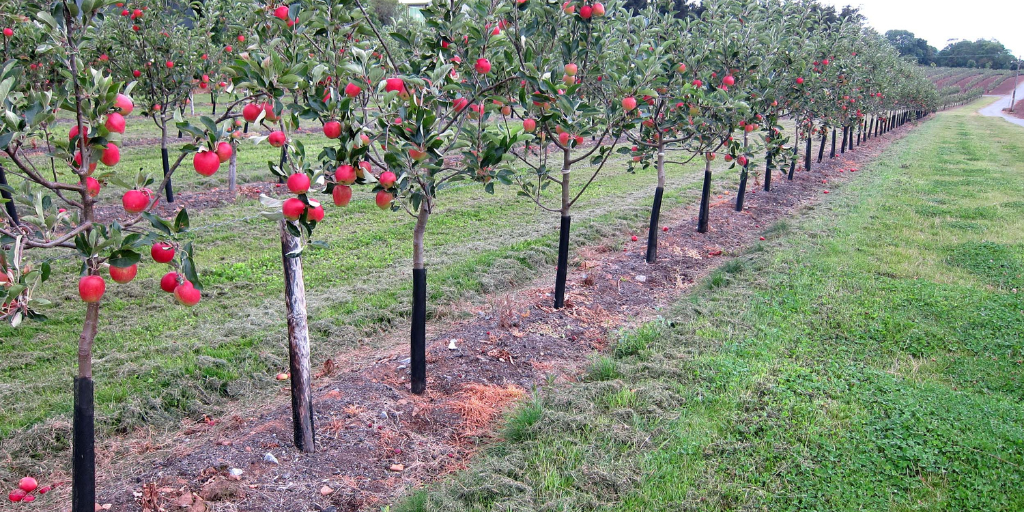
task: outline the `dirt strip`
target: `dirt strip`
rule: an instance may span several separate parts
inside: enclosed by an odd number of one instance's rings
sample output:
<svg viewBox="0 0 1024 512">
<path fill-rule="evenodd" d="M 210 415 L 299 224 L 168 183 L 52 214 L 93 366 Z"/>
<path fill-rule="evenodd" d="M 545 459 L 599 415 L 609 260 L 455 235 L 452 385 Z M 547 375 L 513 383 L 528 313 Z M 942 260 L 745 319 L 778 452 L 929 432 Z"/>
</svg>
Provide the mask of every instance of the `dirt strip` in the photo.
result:
<svg viewBox="0 0 1024 512">
<path fill-rule="evenodd" d="M 411 489 L 468 466 L 476 451 L 496 437 L 493 427 L 504 409 L 529 393 L 531 387 L 576 381 L 596 353 L 612 345 L 620 331 L 657 317 L 659 308 L 670 306 L 696 282 L 730 258 L 761 242 L 766 227 L 820 203 L 834 184 L 858 177 L 858 167 L 873 159 L 914 125 L 908 125 L 830 161 L 814 165 L 813 172 L 797 172 L 793 182 L 776 172 L 772 192 L 764 192 L 752 177 L 743 213 L 734 211 L 735 192 L 715 196 L 709 234 L 695 233 L 697 204 L 664 213 L 662 225 L 669 227 L 659 238 L 659 262 L 650 266 L 645 261 L 646 232 L 624 233 L 618 238 L 576 250 L 571 263 L 568 300 L 564 310 L 551 309 L 552 275 L 514 292 L 490 297 L 486 304 L 471 305 L 472 318 L 444 326 L 432 325 L 428 346 L 428 391 L 423 397 L 408 393 L 407 347 L 398 335 L 392 349 L 340 356 L 333 361 L 362 361 L 366 364 L 328 362 L 313 383 L 318 452 L 299 454 L 291 444 L 291 414 L 285 382 L 277 399 L 252 411 L 191 424 L 170 438 L 159 440 L 133 438 L 104 450 L 100 499 L 114 511 L 345 511 L 376 510 Z"/>
</svg>

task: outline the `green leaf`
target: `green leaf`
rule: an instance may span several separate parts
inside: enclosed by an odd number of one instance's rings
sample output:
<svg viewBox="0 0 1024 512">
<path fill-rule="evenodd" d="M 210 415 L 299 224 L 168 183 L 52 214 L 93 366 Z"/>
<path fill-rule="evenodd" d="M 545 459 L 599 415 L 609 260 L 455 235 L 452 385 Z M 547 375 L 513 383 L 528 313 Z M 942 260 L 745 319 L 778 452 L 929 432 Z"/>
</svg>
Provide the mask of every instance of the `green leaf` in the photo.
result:
<svg viewBox="0 0 1024 512">
<path fill-rule="evenodd" d="M 155 215 L 148 212 L 146 212 L 141 215 L 148 220 L 154 228 L 169 236 L 172 234 L 171 228 L 169 223 L 161 219 Z"/>
<path fill-rule="evenodd" d="M 178 214 L 175 219 L 174 224 L 174 232 L 179 233 L 183 232 L 188 230 L 190 225 L 189 221 L 189 217 L 185 208 L 183 208 Z"/>
</svg>

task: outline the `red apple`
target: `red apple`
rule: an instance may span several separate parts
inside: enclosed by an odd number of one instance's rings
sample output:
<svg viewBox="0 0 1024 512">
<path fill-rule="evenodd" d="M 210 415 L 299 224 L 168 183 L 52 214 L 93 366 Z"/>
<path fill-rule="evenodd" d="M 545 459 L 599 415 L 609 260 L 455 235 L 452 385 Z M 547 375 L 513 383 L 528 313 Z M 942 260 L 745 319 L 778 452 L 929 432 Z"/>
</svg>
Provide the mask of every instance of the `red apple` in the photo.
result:
<svg viewBox="0 0 1024 512">
<path fill-rule="evenodd" d="M 193 161 L 194 168 L 197 173 L 203 176 L 208 177 L 216 173 L 221 163 L 221 160 L 217 153 L 212 151 L 203 151 L 195 153 Z"/>
<path fill-rule="evenodd" d="M 680 63 L 677 68 L 678 72 L 680 73 L 684 73 L 687 69 L 687 65 L 684 63 Z"/>
<path fill-rule="evenodd" d="M 169 293 L 173 293 L 175 288 L 178 286 L 178 274 L 175 272 L 169 272 L 162 277 L 160 281 L 160 288 L 165 292 Z"/>
<path fill-rule="evenodd" d="M 120 161 L 120 151 L 117 145 L 113 143 L 108 143 L 106 148 L 101 155 L 100 161 L 105 165 L 109 167 L 115 166 Z"/>
<path fill-rule="evenodd" d="M 100 192 L 101 187 L 99 182 L 95 178 L 87 177 L 86 180 L 86 184 L 87 194 L 91 197 L 96 197 Z"/>
<path fill-rule="evenodd" d="M 397 92 L 401 93 L 405 91 L 404 83 L 403 79 L 399 78 L 388 78 L 386 81 L 385 88 L 386 92 Z"/>
<path fill-rule="evenodd" d="M 243 109 L 242 114 L 245 121 L 251 123 L 255 123 L 260 114 L 264 110 L 261 106 L 254 103 L 246 105 Z"/>
<path fill-rule="evenodd" d="M 233 149 L 232 145 L 228 142 L 219 142 L 217 146 L 216 153 L 220 162 L 223 163 L 229 161 L 233 153 Z"/>
<path fill-rule="evenodd" d="M 352 188 L 346 185 L 338 185 L 333 188 L 332 195 L 335 206 L 347 206 L 351 200 L 352 194 Z"/>
<path fill-rule="evenodd" d="M 800 77 L 796 79 L 796 83 L 798 84 L 802 84 L 804 83 L 804 79 L 801 77 Z"/>
<path fill-rule="evenodd" d="M 536 128 L 536 121 L 532 119 L 525 119 L 523 122 L 524 131 L 529 132 L 534 132 Z"/>
<path fill-rule="evenodd" d="M 630 111 L 636 108 L 637 102 L 635 98 L 631 97 L 627 97 L 622 99 L 621 103 L 623 108 L 627 111 Z"/>
<path fill-rule="evenodd" d="M 200 302 L 201 298 L 201 293 L 199 290 L 195 289 L 192 283 L 188 281 L 185 281 L 174 289 L 174 295 L 177 301 L 181 304 L 190 307 L 194 306 Z"/>
<path fill-rule="evenodd" d="M 303 172 L 292 174 L 287 181 L 287 187 L 293 194 L 305 194 L 309 189 L 311 183 L 308 175 Z"/>
<path fill-rule="evenodd" d="M 390 171 L 386 171 L 381 174 L 379 178 L 379 182 L 383 187 L 387 188 L 391 188 L 396 183 L 397 179 L 396 175 Z"/>
<path fill-rule="evenodd" d="M 151 257 L 158 263 L 167 263 L 174 259 L 175 254 L 175 250 L 174 246 L 167 242 L 156 242 L 151 248 Z"/>
<path fill-rule="evenodd" d="M 105 282 L 100 276 L 92 275 L 80 277 L 79 286 L 79 293 L 81 298 L 84 302 L 91 303 L 99 302 L 105 291 Z"/>
<path fill-rule="evenodd" d="M 282 206 L 282 213 L 287 220 L 294 221 L 299 219 L 305 211 L 306 207 L 305 203 L 299 199 L 295 198 L 290 198 L 285 200 Z"/>
<path fill-rule="evenodd" d="M 344 89 L 344 95 L 351 97 L 355 97 L 362 93 L 362 88 L 350 82 L 346 86 Z"/>
<path fill-rule="evenodd" d="M 593 4 L 593 15 L 599 17 L 604 16 L 606 11 L 602 3 L 598 2 Z"/>
<path fill-rule="evenodd" d="M 134 108 L 134 104 L 132 100 L 127 96 L 123 94 L 118 94 L 115 99 L 114 106 L 120 109 L 120 113 L 123 117 L 131 114 Z"/>
<path fill-rule="evenodd" d="M 693 87 L 697 88 L 701 88 L 703 86 L 703 82 L 701 80 L 697 79 L 694 79 L 692 83 Z"/>
<path fill-rule="evenodd" d="M 562 131 L 564 132 L 559 133 L 559 141 L 562 146 L 568 146 L 570 138 L 570 134 L 567 132 Z"/>
<path fill-rule="evenodd" d="M 631 241 L 635 242 L 638 241 L 638 237 L 635 235 L 634 234 L 631 238 Z"/>
<path fill-rule="evenodd" d="M 461 98 L 456 98 L 453 102 L 453 106 L 458 113 L 462 111 L 469 105 L 468 99 L 463 97 L 459 97 Z"/>
<path fill-rule="evenodd" d="M 338 184 L 350 185 L 356 181 L 356 174 L 355 170 L 352 166 L 345 164 L 347 165 L 342 165 L 337 168 L 335 174 L 335 179 Z"/>
<path fill-rule="evenodd" d="M 123 134 L 126 127 L 126 123 L 124 117 L 117 112 L 108 114 L 105 126 L 110 132 L 115 133 Z"/>
<path fill-rule="evenodd" d="M 281 20 L 288 21 L 289 19 L 289 9 L 287 5 L 283 5 L 278 7 L 274 10 L 274 16 Z"/>
<path fill-rule="evenodd" d="M 385 210 L 389 208 L 392 201 L 393 201 L 394 197 L 390 192 L 383 190 L 377 192 L 375 199 L 376 204 L 380 209 Z"/>
<path fill-rule="evenodd" d="M 34 491 L 38 486 L 36 479 L 32 477 L 25 477 L 20 480 L 19 485 L 19 489 L 26 492 L 26 493 Z"/>
<path fill-rule="evenodd" d="M 578 66 L 575 64 L 569 63 L 571 64 L 566 64 L 564 67 L 565 74 L 569 76 L 576 76 L 576 75 L 578 71 Z"/>
<path fill-rule="evenodd" d="M 587 20 L 591 18 L 593 14 L 593 7 L 587 5 L 583 5 L 580 9 L 580 17 Z"/>
<path fill-rule="evenodd" d="M 282 147 L 286 142 L 286 135 L 281 131 L 274 131 L 269 135 L 268 140 L 269 144 L 273 147 Z"/>
<path fill-rule="evenodd" d="M 732 75 L 728 75 L 723 78 L 723 84 L 726 86 L 733 86 L 735 83 L 735 79 Z"/>
<path fill-rule="evenodd" d="M 408 151 L 409 155 L 412 159 L 416 161 L 420 161 L 424 159 L 427 155 L 426 151 L 416 148 L 410 148 Z"/>
<path fill-rule="evenodd" d="M 68 137 L 69 141 L 75 137 L 79 135 L 79 129 L 77 125 L 75 125 L 70 129 Z M 86 142 L 88 141 L 89 126 L 84 124 L 84 130 Z"/>
<path fill-rule="evenodd" d="M 127 267 L 121 267 L 111 266 L 108 270 L 113 281 L 121 284 L 125 284 L 131 281 L 136 277 L 138 269 L 137 263 Z"/>
<path fill-rule="evenodd" d="M 22 502 L 26 496 L 26 492 L 20 489 L 15 489 L 10 492 L 8 497 L 11 502 Z"/>
<path fill-rule="evenodd" d="M 325 136 L 329 139 L 338 139 L 341 134 L 342 128 L 341 124 L 337 121 L 329 121 L 323 125 L 323 132 Z"/>
<path fill-rule="evenodd" d="M 132 189 L 134 190 L 129 190 L 122 196 L 122 203 L 125 210 L 130 213 L 138 213 L 145 210 L 149 203 L 149 198 L 143 191 Z"/>
<path fill-rule="evenodd" d="M 308 214 L 309 220 L 316 222 L 321 222 L 324 218 L 325 212 L 322 206 L 319 205 L 310 209 Z"/>
<path fill-rule="evenodd" d="M 476 62 L 474 67 L 477 73 L 482 74 L 488 74 L 491 70 L 491 65 L 488 59 L 484 58 L 479 58 Z"/>
</svg>

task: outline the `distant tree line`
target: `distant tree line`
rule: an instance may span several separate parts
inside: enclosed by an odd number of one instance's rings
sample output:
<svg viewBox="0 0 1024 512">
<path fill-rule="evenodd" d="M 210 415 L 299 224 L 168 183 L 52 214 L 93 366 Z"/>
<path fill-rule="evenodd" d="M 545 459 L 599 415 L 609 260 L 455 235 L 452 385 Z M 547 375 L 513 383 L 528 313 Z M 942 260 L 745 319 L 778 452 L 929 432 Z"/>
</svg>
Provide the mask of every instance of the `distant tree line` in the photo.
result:
<svg viewBox="0 0 1024 512">
<path fill-rule="evenodd" d="M 1017 69 L 1017 59 L 1004 45 L 995 40 L 980 39 L 976 41 L 960 41 L 948 45 L 940 51 L 928 44 L 926 40 L 917 37 L 912 32 L 905 30 L 890 30 L 885 35 L 890 43 L 899 51 L 902 56 L 914 58 L 920 65 L 931 65 L 947 67 L 979 68 L 988 69 Z"/>
</svg>

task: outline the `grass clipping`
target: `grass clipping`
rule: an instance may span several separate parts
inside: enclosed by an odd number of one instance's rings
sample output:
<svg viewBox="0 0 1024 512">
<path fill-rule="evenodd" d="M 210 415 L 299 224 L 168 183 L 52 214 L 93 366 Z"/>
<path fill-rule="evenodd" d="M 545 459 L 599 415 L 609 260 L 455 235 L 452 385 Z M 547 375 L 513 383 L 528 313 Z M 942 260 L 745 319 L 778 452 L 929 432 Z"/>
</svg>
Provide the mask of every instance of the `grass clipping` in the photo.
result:
<svg viewBox="0 0 1024 512">
<path fill-rule="evenodd" d="M 470 383 L 463 387 L 455 397 L 450 407 L 461 415 L 467 428 L 467 435 L 475 435 L 480 433 L 511 403 L 525 396 L 525 390 L 513 384 L 504 386 Z"/>
</svg>

